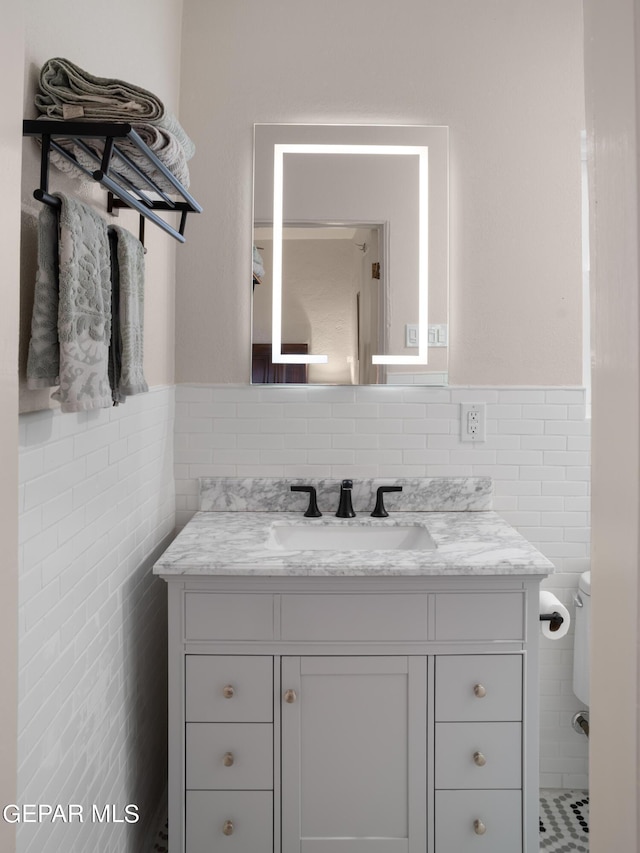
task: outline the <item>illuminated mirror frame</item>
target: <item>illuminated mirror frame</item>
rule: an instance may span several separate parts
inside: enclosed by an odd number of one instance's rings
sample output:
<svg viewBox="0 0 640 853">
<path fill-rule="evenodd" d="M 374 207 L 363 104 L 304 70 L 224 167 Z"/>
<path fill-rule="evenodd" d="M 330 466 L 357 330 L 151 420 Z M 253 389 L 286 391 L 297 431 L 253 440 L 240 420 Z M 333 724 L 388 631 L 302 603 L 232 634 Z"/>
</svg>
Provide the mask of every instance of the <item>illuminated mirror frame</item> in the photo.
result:
<svg viewBox="0 0 640 853">
<path fill-rule="evenodd" d="M 272 329 L 272 362 L 277 363 L 328 363 L 327 355 L 291 354 L 282 354 L 282 269 L 283 235 L 284 165 L 284 155 L 289 153 L 302 154 L 354 154 L 408 156 L 417 156 L 419 167 L 418 187 L 419 197 L 418 232 L 419 236 L 418 281 L 418 335 L 419 347 L 417 356 L 372 355 L 372 363 L 383 365 L 423 365 L 428 363 L 428 206 L 429 202 L 428 187 L 428 146 L 348 144 L 285 144 L 275 143 L 274 148 L 273 210 Z"/>
</svg>

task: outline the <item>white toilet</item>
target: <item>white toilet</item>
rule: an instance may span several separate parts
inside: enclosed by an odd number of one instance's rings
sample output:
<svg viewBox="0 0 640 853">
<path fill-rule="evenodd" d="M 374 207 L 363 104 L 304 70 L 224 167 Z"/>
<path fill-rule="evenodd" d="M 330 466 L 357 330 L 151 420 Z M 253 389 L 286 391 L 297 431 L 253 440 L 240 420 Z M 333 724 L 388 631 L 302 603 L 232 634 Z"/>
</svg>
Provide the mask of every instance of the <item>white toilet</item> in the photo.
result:
<svg viewBox="0 0 640 853">
<path fill-rule="evenodd" d="M 575 628 L 574 651 L 573 680 L 573 691 L 577 698 L 584 704 L 585 708 L 589 708 L 589 670 L 590 648 L 591 594 L 591 572 L 587 571 L 580 576 L 578 591 L 574 597 L 575 609 Z"/>
</svg>

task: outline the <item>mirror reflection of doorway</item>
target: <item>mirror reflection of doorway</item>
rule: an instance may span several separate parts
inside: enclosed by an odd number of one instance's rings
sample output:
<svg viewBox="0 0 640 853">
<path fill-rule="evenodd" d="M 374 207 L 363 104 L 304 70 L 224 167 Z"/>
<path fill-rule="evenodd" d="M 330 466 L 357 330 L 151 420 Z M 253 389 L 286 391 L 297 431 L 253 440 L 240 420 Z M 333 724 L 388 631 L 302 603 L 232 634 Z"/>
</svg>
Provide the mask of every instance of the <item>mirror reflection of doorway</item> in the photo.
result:
<svg viewBox="0 0 640 853">
<path fill-rule="evenodd" d="M 371 364 L 371 354 L 384 352 L 384 286 L 379 274 L 382 225 L 302 223 L 286 225 L 283 237 L 282 352 L 302 352 L 305 345 L 309 354 L 328 354 L 327 364 L 307 364 L 304 378 L 301 370 L 295 371 L 296 379 L 291 379 L 285 365 L 265 365 L 266 353 L 271 344 L 272 294 L 271 276 L 273 248 L 271 227 L 255 227 L 254 240 L 260 252 L 264 273 L 253 289 L 253 341 L 252 382 L 306 382 L 312 384 L 368 384 L 380 381 L 380 367 Z"/>
<path fill-rule="evenodd" d="M 362 235 L 362 243 L 357 243 L 362 252 L 360 263 L 359 280 L 362 288 L 357 295 L 356 320 L 357 324 L 358 376 L 354 384 L 368 384 L 385 383 L 384 366 L 372 364 L 372 355 L 386 352 L 384 329 L 384 319 L 386 312 L 383 299 L 384 295 L 383 283 L 380 277 L 380 228 L 361 229 L 358 233 Z"/>
</svg>

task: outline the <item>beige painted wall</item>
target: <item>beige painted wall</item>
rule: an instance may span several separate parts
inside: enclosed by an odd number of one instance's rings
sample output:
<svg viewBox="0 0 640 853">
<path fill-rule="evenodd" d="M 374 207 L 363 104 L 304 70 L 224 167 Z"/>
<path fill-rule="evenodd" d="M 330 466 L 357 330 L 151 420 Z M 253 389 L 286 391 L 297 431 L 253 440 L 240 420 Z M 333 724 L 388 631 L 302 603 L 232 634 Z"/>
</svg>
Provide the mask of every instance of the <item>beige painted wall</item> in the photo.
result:
<svg viewBox="0 0 640 853">
<path fill-rule="evenodd" d="M 40 0 L 24 0 L 26 30 L 24 116 L 30 118 L 38 116 L 33 103 L 40 68 L 47 59 L 58 56 L 67 58 L 96 76 L 115 77 L 145 87 L 162 99 L 170 111 L 179 113 L 182 0 L 112 0 L 105 14 L 105 5 L 97 0 L 60 0 L 56 5 Z M 173 384 L 174 379 L 174 317 L 176 241 L 148 222 L 146 228 L 145 372 L 149 385 Z M 31 195 L 39 183 L 39 150 L 35 141 L 25 139 L 22 188 L 22 273 L 21 296 L 20 375 L 24 380 L 35 274 L 36 220 L 41 206 Z M 65 191 L 92 201 L 99 210 L 106 211 L 106 193 L 94 184 L 70 179 L 52 167 L 50 178 L 51 191 Z M 51 406 L 49 391 L 30 392 L 21 383 L 21 412 Z M 138 215 L 124 210 L 116 221 L 138 234 Z"/>
<path fill-rule="evenodd" d="M 583 125 L 581 0 L 405 0 L 399 5 L 383 0 L 282 0 L 276 4 L 255 0 L 185 0 L 182 117 L 199 142 L 202 155 L 193 166 L 193 184 L 206 212 L 192 224 L 191 241 L 178 258 L 176 369 L 178 382 L 246 382 L 249 375 L 252 123 L 257 122 L 321 122 L 443 124 L 450 126 L 451 226 L 451 326 L 450 381 L 454 384 L 581 384 L 580 133 Z"/>
<path fill-rule="evenodd" d="M 637 25 L 640 5 L 636 0 L 586 0 L 585 13 L 586 79 L 590 166 L 594 177 L 591 189 L 592 276 L 594 300 L 593 325 L 592 566 L 592 674 L 590 779 L 591 783 L 591 851 L 638 850 L 640 802 L 639 721 L 639 580 L 640 546 L 638 535 L 640 510 L 640 358 L 638 233 L 640 202 L 638 167 L 640 102 Z"/>
<path fill-rule="evenodd" d="M 17 684 L 17 624 L 18 590 L 17 570 L 18 540 L 17 528 L 18 514 L 18 390 L 17 375 L 19 276 L 19 213 L 21 156 L 22 82 L 19 71 L 23 61 L 23 18 L 21 4 L 13 4 L 3 12 L 0 42 L 0 72 L 4 81 L 3 109 L 0 113 L 0 183 L 4 203 L 0 208 L 0 252 L 2 259 L 2 310 L 0 314 L 0 393 L 3 403 L 0 416 L 0 469 L 2 473 L 0 497 L 0 536 L 3 556 L 0 571 L 0 682 L 0 799 L 1 804 L 14 803 L 16 798 Z M 13 853 L 15 846 L 14 827 L 0 820 L 0 849 L 5 853 Z"/>
</svg>

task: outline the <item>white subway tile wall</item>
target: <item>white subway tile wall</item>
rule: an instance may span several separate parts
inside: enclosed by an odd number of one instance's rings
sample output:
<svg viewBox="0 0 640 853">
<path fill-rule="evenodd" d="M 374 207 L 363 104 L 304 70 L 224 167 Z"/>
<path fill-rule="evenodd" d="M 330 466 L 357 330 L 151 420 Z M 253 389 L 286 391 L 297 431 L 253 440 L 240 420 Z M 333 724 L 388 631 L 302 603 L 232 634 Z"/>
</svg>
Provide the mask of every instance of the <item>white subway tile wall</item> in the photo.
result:
<svg viewBox="0 0 640 853">
<path fill-rule="evenodd" d="M 87 853 L 137 853 L 151 845 L 166 780 L 166 592 L 164 583 L 151 575 L 151 564 L 171 538 L 176 520 L 173 464 L 174 388 L 156 388 L 113 409 L 74 414 L 47 411 L 20 416 L 20 523 L 18 803 L 83 804 L 85 822 L 25 823 L 18 827 L 18 853 Z M 119 820 L 125 804 L 136 804 L 140 811 L 140 823 L 91 822 L 91 805 L 117 804 Z"/>
<path fill-rule="evenodd" d="M 181 528 L 198 508 L 198 476 L 348 477 L 405 476 L 491 476 L 494 481 L 494 508 L 555 564 L 557 573 L 545 582 L 571 611 L 580 573 L 589 569 L 590 422 L 585 415 L 585 389 L 578 388 L 393 387 L 233 386 L 179 385 L 176 390 L 175 457 L 177 524 Z M 582 707 L 572 691 L 573 629 L 559 641 L 541 640 L 541 784 L 547 788 L 587 788 L 587 739 L 573 731 L 570 717 Z M 471 446 L 460 441 L 460 402 L 486 402 L 486 442 Z"/>
<path fill-rule="evenodd" d="M 197 508 L 198 476 L 313 476 L 330 477 L 490 475 L 494 480 L 494 507 L 555 563 L 558 572 L 546 582 L 571 610 L 579 573 L 589 568 L 589 423 L 584 416 L 584 391 L 577 389 L 271 387 L 182 385 L 176 388 L 174 433 L 174 389 L 156 389 L 109 411 L 72 415 L 48 411 L 20 417 L 20 618 L 19 797 L 21 802 L 138 802 L 144 815 L 140 825 L 23 824 L 18 834 L 19 853 L 79 853 L 91 848 L 122 853 L 143 849 L 142 835 L 155 821 L 149 813 L 161 800 L 165 757 L 164 586 L 151 577 L 150 566 L 172 534 L 175 518 L 182 527 Z M 564 640 L 542 642 L 541 705 L 541 783 L 546 787 L 586 788 L 587 744 L 571 727 L 571 716 L 580 706 L 571 689 L 573 629 Z M 487 402 L 487 442 L 471 447 L 460 442 L 459 402 Z"/>
</svg>

